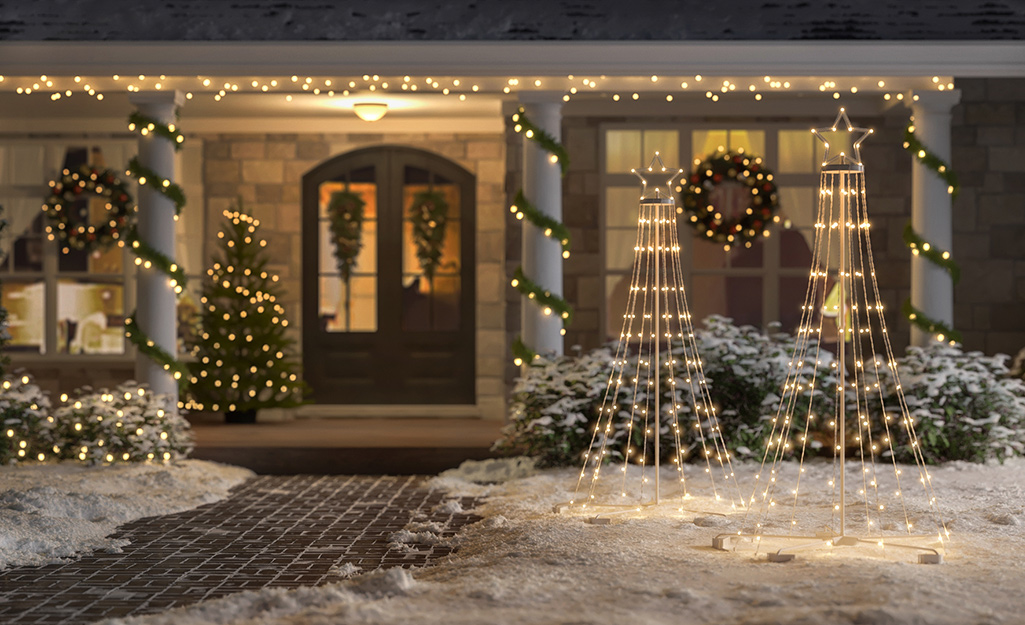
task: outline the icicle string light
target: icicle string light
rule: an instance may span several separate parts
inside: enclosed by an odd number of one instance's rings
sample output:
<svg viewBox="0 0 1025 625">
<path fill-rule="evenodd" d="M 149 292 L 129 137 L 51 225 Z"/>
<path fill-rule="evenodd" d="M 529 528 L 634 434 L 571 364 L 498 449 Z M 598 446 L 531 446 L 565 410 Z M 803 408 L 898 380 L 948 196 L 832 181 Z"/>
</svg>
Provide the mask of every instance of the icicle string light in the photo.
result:
<svg viewBox="0 0 1025 625">
<path fill-rule="evenodd" d="M 714 545 L 726 549 L 745 539 L 754 542 L 757 550 L 768 549 L 763 540 L 802 542 L 768 554 L 771 561 L 784 561 L 794 558 L 793 551 L 800 548 L 848 546 L 857 544 L 888 545 L 919 550 L 919 562 L 940 562 L 939 550 L 916 543 L 924 539 L 945 541 L 950 534 L 938 505 L 915 425 L 902 389 L 885 321 L 872 252 L 863 168 L 859 156 L 823 163 L 815 228 L 812 261 L 797 337 L 764 454 L 755 477 L 742 532 L 717 536 Z M 818 486 L 804 480 L 811 422 L 823 418 L 830 419 L 834 460 L 831 473 L 822 487 L 829 495 L 828 512 L 814 506 L 815 499 L 807 491 Z M 910 501 L 908 468 L 915 473 L 937 533 L 919 527 Z M 837 316 L 841 325 L 833 340 L 836 355 L 823 349 L 826 316 Z M 897 464 L 895 451 L 898 435 L 904 437 L 915 463 L 907 468 Z M 772 520 L 786 507 L 790 507 L 785 531 L 769 534 L 765 529 L 782 524 Z M 841 296 L 826 309 L 824 296 L 835 287 Z M 892 487 L 884 483 L 884 465 L 892 468 Z M 883 415 L 881 424 L 869 418 L 874 411 Z M 846 466 L 848 458 L 857 469 L 857 474 Z"/>
<path fill-rule="evenodd" d="M 668 190 L 679 171 L 666 169 L 658 156 L 642 177 L 646 192 L 641 199 L 627 301 L 617 345 L 590 442 L 569 506 L 590 511 L 638 510 L 664 502 L 659 469 L 665 459 L 679 476 L 670 490 L 680 512 L 691 495 L 686 463 L 692 451 L 701 455 L 697 466 L 704 465 L 715 501 L 722 501 L 728 492 L 731 508 L 742 507 L 736 477 L 705 377 L 687 301 L 680 258 L 680 243 L 676 221 L 676 206 Z M 607 470 L 615 473 L 616 491 L 610 502 L 600 488 L 601 478 Z M 663 196 L 660 184 L 651 195 L 645 176 L 650 172 L 670 178 Z M 664 439 L 670 457 L 661 458 Z"/>
<path fill-rule="evenodd" d="M 127 241 L 129 250 L 136 256 L 135 264 L 145 270 L 154 269 L 168 276 L 168 285 L 177 295 L 183 292 L 186 284 L 186 273 L 172 258 L 154 247 L 140 237 L 137 228 L 132 228 L 119 244 L 123 246 Z M 155 343 L 138 324 L 135 310 L 125 320 L 125 336 L 139 351 L 161 366 L 176 380 L 180 388 L 186 388 L 189 379 L 187 366 L 174 355 Z M 139 184 L 149 186 L 174 204 L 176 221 L 185 203 L 185 197 L 183 189 L 171 180 L 165 179 L 139 162 L 134 156 L 128 166 L 127 174 L 135 178 Z M 175 151 L 179 151 L 185 139 L 174 124 L 166 124 L 135 111 L 128 118 L 128 129 L 143 136 L 153 135 L 171 143 Z"/>
<path fill-rule="evenodd" d="M 565 335 L 567 326 L 572 318 L 572 309 L 565 299 L 536 283 L 524 274 L 522 266 L 517 266 L 511 285 L 541 308 L 545 315 L 558 314 L 562 321 L 561 334 Z M 559 242 L 563 258 L 569 258 L 570 232 L 561 222 L 541 212 L 528 201 L 521 188 L 516 194 L 515 201 L 509 210 L 520 220 L 525 219 L 537 228 L 547 237 Z M 511 118 L 515 132 L 522 133 L 527 139 L 537 143 L 539 147 L 549 153 L 549 162 L 559 164 L 561 176 L 565 176 L 568 170 L 569 160 L 566 149 L 547 132 L 534 124 L 526 115 L 522 106 Z M 533 346 L 529 346 L 523 341 L 521 336 L 517 336 L 510 347 L 516 366 L 530 363 L 539 357 Z"/>
<path fill-rule="evenodd" d="M 913 116 L 904 131 L 903 146 L 916 160 L 946 183 L 948 192 L 953 200 L 961 189 L 956 174 L 947 163 L 937 156 L 916 137 Z M 952 258 L 949 251 L 941 250 L 920 236 L 909 221 L 905 228 L 903 238 L 913 255 L 923 257 L 950 273 L 952 281 L 956 284 L 960 276 L 960 268 Z M 902 311 L 912 324 L 924 331 L 934 335 L 938 341 L 948 341 L 952 344 L 961 341 L 961 333 L 943 322 L 932 318 L 912 305 L 910 297 L 902 305 Z"/>
</svg>

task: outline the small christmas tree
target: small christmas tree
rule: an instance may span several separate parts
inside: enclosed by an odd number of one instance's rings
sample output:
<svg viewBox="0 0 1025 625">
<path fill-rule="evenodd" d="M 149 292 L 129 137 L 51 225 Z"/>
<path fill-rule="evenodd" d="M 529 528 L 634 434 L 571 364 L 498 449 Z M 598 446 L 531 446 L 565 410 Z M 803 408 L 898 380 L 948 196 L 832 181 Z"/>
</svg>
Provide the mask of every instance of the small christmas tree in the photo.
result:
<svg viewBox="0 0 1025 625">
<path fill-rule="evenodd" d="M 287 333 L 288 320 L 279 299 L 278 276 L 267 271 L 268 257 L 264 250 L 268 242 L 257 235 L 259 221 L 241 211 L 241 201 L 238 209 L 223 211 L 227 221 L 218 236 L 221 249 L 215 256 L 203 284 L 200 301 L 202 330 L 189 347 L 196 360 L 191 366 L 190 409 L 224 411 L 228 422 L 253 422 L 256 409 L 295 406 L 302 403 L 305 386 L 300 380 L 293 352 L 294 341 Z"/>
</svg>

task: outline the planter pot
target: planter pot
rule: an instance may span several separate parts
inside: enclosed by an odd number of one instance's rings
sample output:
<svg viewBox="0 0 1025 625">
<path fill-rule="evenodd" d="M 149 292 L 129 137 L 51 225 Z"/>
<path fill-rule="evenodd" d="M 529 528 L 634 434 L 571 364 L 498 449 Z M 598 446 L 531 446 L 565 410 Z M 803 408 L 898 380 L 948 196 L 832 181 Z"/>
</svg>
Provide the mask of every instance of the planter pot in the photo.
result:
<svg viewBox="0 0 1025 625">
<path fill-rule="evenodd" d="M 240 424 L 249 423 L 249 424 L 256 423 L 256 409 L 240 411 L 225 411 L 225 423 L 236 423 Z"/>
</svg>

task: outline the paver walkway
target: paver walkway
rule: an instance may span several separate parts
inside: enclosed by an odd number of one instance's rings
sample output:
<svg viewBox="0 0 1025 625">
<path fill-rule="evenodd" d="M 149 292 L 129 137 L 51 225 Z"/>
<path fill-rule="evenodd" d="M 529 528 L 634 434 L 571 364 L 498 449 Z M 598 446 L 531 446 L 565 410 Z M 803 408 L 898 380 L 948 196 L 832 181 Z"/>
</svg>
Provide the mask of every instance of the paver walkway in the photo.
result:
<svg viewBox="0 0 1025 625">
<path fill-rule="evenodd" d="M 477 519 L 472 514 L 446 512 L 455 506 L 442 505 L 444 493 L 423 488 L 423 477 L 313 476 L 261 476 L 248 481 L 223 501 L 179 514 L 138 520 L 122 527 L 115 536 L 131 541 L 121 553 L 95 553 L 75 562 L 37 567 L 21 567 L 0 572 L 0 623 L 5 625 L 82 624 L 107 617 L 152 613 L 250 589 L 317 585 L 343 579 L 331 570 L 349 562 L 365 572 L 380 567 L 422 567 L 452 552 L 446 545 L 416 545 L 414 550 L 390 544 L 389 536 L 414 519 L 448 526 L 442 536 L 452 536 L 460 527 Z M 465 510 L 474 507 L 474 500 L 459 500 Z"/>
</svg>

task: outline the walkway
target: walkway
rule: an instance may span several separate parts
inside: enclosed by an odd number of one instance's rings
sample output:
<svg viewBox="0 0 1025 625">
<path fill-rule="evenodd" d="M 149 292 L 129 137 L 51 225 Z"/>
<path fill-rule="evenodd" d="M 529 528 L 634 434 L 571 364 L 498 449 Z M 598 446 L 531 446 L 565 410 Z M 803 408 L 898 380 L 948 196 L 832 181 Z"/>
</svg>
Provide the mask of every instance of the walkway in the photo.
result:
<svg viewBox="0 0 1025 625">
<path fill-rule="evenodd" d="M 316 476 L 259 476 L 242 485 L 228 499 L 184 513 L 140 520 L 123 526 L 116 536 L 132 542 L 120 553 L 97 553 L 67 564 L 17 568 L 0 572 L 0 623 L 7 625 L 34 625 L 85 624 L 102 618 L 159 612 L 204 600 L 265 587 L 294 587 L 316 585 L 341 580 L 336 568 L 352 563 L 364 572 L 380 567 L 421 567 L 431 564 L 452 551 L 447 546 L 391 545 L 389 537 L 412 520 L 437 523 L 446 527 L 443 536 L 453 536 L 459 528 L 477 519 L 468 513 L 446 511 L 457 506 L 442 506 L 443 492 L 424 489 L 422 477 Z M 463 508 L 472 509 L 474 500 L 460 500 Z"/>
</svg>

